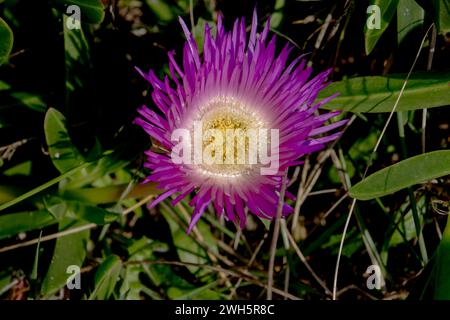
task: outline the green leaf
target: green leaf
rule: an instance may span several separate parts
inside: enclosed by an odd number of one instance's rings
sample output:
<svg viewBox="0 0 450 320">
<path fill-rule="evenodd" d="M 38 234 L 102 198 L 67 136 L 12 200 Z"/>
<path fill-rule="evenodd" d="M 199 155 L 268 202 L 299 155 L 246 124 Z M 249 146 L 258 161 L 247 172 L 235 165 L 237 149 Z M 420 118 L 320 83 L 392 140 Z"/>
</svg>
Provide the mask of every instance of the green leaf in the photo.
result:
<svg viewBox="0 0 450 320">
<path fill-rule="evenodd" d="M 49 148 L 49 152 L 53 163 L 58 170 L 62 173 L 64 173 L 82 164 L 84 160 L 80 153 L 73 145 L 66 128 L 66 121 L 64 116 L 58 111 L 56 109 L 50 108 L 47 112 L 45 117 L 44 126 L 47 144 Z"/>
<path fill-rule="evenodd" d="M 65 83 L 66 87 L 65 96 L 65 110 L 75 110 L 80 104 L 85 103 L 84 96 L 85 98 L 87 88 L 89 87 L 92 76 L 92 65 L 90 57 L 90 48 L 86 37 L 85 32 L 91 30 L 83 25 L 78 28 L 72 29 L 68 28 L 67 23 L 68 18 L 64 15 L 63 20 L 64 48 L 65 50 Z"/>
<path fill-rule="evenodd" d="M 122 268 L 122 262 L 120 258 L 116 255 L 112 255 L 107 257 L 104 261 L 99 267 L 95 275 L 95 288 L 91 295 L 90 294 L 89 300 L 93 300 L 96 299 L 101 300 L 105 300 L 109 298 L 113 292 L 116 284 L 118 281 L 120 272 Z"/>
<path fill-rule="evenodd" d="M 61 191 L 61 196 L 66 199 L 78 200 L 92 204 L 105 204 L 117 202 L 130 185 L 128 184 L 123 184 L 119 185 L 115 185 L 97 188 L 88 188 L 65 190 Z M 135 185 L 128 194 L 123 199 L 129 199 L 142 198 L 152 194 L 157 195 L 162 191 L 157 189 L 156 188 L 156 184 L 152 183 L 148 183 L 144 184 Z"/>
<path fill-rule="evenodd" d="M 120 156 L 116 154 L 106 155 L 100 159 L 96 162 L 82 170 L 81 170 L 68 181 L 64 186 L 65 189 L 77 189 L 95 182 L 110 173 L 116 172 L 127 165 L 129 161 L 120 159 Z"/>
<path fill-rule="evenodd" d="M 58 222 L 47 210 L 38 210 L 40 211 L 21 212 L 8 214 L 0 216 L 0 239 L 14 236 L 21 232 L 24 232 L 36 229 L 40 229 Z"/>
<path fill-rule="evenodd" d="M 8 169 L 3 172 L 3 175 L 8 176 L 21 175 L 28 176 L 31 174 L 32 162 L 33 161 L 25 161 L 12 167 Z"/>
<path fill-rule="evenodd" d="M 90 233 L 89 229 L 81 232 L 61 237 L 57 239 L 52 259 L 47 273 L 42 284 L 41 293 L 46 296 L 54 293 L 66 285 L 69 274 L 67 274 L 67 268 L 72 265 L 77 266 L 81 269 L 84 260 L 86 255 L 86 248 Z M 68 227 L 74 227 L 82 225 L 84 223 L 73 223 L 73 220 L 67 220 L 60 223 L 60 230 L 64 230 Z"/>
<path fill-rule="evenodd" d="M 161 212 L 169 225 L 171 231 L 173 242 L 177 249 L 177 252 L 182 262 L 185 262 L 199 264 L 203 264 L 207 262 L 207 256 L 205 251 L 193 238 L 186 234 L 186 230 L 175 219 L 175 213 L 173 210 L 176 208 L 170 208 L 165 202 L 161 202 Z M 195 266 L 188 266 L 188 269 L 193 273 L 197 272 L 199 268 Z M 198 221 L 197 227 L 201 226 L 202 221 Z"/>
<path fill-rule="evenodd" d="M 172 10 L 171 6 L 166 3 L 166 1 L 162 0 L 145 0 L 145 2 L 148 6 L 154 13 L 158 19 L 162 22 L 169 22 L 175 19 L 176 16 Z"/>
<path fill-rule="evenodd" d="M 75 5 L 79 7 L 81 12 L 80 21 L 90 23 L 95 23 L 97 24 L 102 22 L 104 18 L 104 7 L 101 0 L 53 0 L 53 3 L 67 14 L 67 7 L 71 5 Z M 70 11 L 68 14 L 72 14 Z"/>
<path fill-rule="evenodd" d="M 13 44 L 13 33 L 12 31 L 6 22 L 0 17 L 0 65 L 1 65 L 7 61 L 11 52 Z"/>
<path fill-rule="evenodd" d="M 45 204 L 47 209 L 54 217 L 58 219 L 67 218 L 79 220 L 83 220 L 97 224 L 102 225 L 110 223 L 116 220 L 119 216 L 118 214 L 110 212 L 106 210 L 96 206 L 91 206 L 79 201 L 67 200 L 63 199 L 54 196 L 45 198 Z"/>
<path fill-rule="evenodd" d="M 373 15 L 376 19 L 380 18 L 380 23 L 379 28 L 368 29 L 366 22 L 364 30 L 365 38 L 365 48 L 366 54 L 370 54 L 373 49 L 381 36 L 387 28 L 395 13 L 399 0 L 370 0 L 369 4 L 378 6 L 380 9 L 380 17 L 377 17 L 373 12 L 371 15 L 370 11 L 367 16 L 367 20 L 371 21 L 370 20 Z"/>
<path fill-rule="evenodd" d="M 12 194 L 6 195 L 7 202 L 3 202 L 3 186 L 0 186 L 0 211 L 4 210 L 29 198 L 63 180 L 64 179 L 68 178 L 76 173 L 81 170 L 85 169 L 90 163 L 84 163 L 84 164 L 56 177 L 33 189 L 27 192 L 13 198 L 7 199 Z"/>
<path fill-rule="evenodd" d="M 397 11 L 397 40 L 399 45 L 407 35 L 412 31 L 418 27 L 422 26 L 424 21 L 425 13 L 422 7 L 417 4 L 414 0 L 399 0 Z"/>
<path fill-rule="evenodd" d="M 218 285 L 218 281 L 213 281 L 203 286 L 195 288 L 182 289 L 177 287 L 170 287 L 167 292 L 168 296 L 172 299 L 179 300 L 220 300 L 222 297 L 220 293 L 212 289 Z"/>
<path fill-rule="evenodd" d="M 21 105 L 23 105 L 29 108 L 30 109 L 40 112 L 44 112 L 47 110 L 47 106 L 42 100 L 40 97 L 30 93 L 24 92 L 14 92 L 10 94 L 14 99 L 19 100 Z"/>
<path fill-rule="evenodd" d="M 11 89 L 11 86 L 7 83 L 3 81 L 0 80 L 0 91 L 5 91 Z"/>
<path fill-rule="evenodd" d="M 393 247 L 398 245 L 416 238 L 417 235 L 412 210 L 409 199 L 402 205 L 400 209 L 395 212 L 394 224 L 399 226 L 394 231 L 389 241 L 389 246 Z M 422 197 L 418 200 L 416 205 L 419 213 L 419 219 L 421 223 L 421 226 L 423 226 L 423 217 L 427 211 L 427 207 L 425 201 L 425 197 Z M 409 210 L 405 215 L 404 213 L 409 206 Z"/>
<path fill-rule="evenodd" d="M 436 254 L 436 263 L 434 271 L 435 280 L 434 295 L 434 300 L 450 300 L 450 277 L 448 276 L 450 271 L 450 219 L 447 218 L 447 224 L 443 234 L 442 239 L 438 247 Z"/>
<path fill-rule="evenodd" d="M 33 280 L 37 280 L 38 276 L 39 259 L 40 251 L 40 247 L 42 235 L 42 231 L 41 229 L 39 237 L 39 241 L 38 241 L 35 253 L 35 257 L 31 274 L 30 275 L 30 279 Z"/>
<path fill-rule="evenodd" d="M 386 77 L 379 76 L 367 77 L 359 77 L 333 83 L 320 92 L 318 99 L 322 99 L 338 92 L 341 94 L 322 107 L 325 109 L 336 109 L 354 112 L 391 112 L 393 108 L 406 77 L 403 73 Z M 401 111 L 412 110 L 450 105 L 450 96 L 449 91 L 450 71 L 432 73 L 424 72 L 420 72 L 412 74 L 405 88 L 396 110 Z"/>
<path fill-rule="evenodd" d="M 427 153 L 412 157 L 383 169 L 371 175 L 351 188 L 350 191 L 350 196 L 360 200 L 367 200 L 372 199 L 386 195 L 419 183 L 450 174 L 450 150 L 441 150 Z"/>
<path fill-rule="evenodd" d="M 450 0 L 431 0 L 434 10 L 435 19 L 439 33 L 444 34 L 450 32 Z"/>
</svg>

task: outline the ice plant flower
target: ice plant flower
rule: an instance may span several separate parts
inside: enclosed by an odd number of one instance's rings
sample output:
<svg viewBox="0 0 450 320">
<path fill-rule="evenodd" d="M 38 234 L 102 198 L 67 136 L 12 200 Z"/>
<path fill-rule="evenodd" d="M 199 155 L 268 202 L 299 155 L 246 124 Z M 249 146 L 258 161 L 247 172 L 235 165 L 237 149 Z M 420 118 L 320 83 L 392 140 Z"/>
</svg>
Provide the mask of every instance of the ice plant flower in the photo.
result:
<svg viewBox="0 0 450 320">
<path fill-rule="evenodd" d="M 299 159 L 303 156 L 321 149 L 327 143 L 337 138 L 340 133 L 324 134 L 344 124 L 345 119 L 325 126 L 325 122 L 340 112 L 333 112 L 317 115 L 317 109 L 330 100 L 333 96 L 314 104 L 319 91 L 325 87 L 329 70 L 312 77 L 312 70 L 300 56 L 289 62 L 287 60 L 293 46 L 286 44 L 277 55 L 276 50 L 276 35 L 269 37 L 269 20 L 261 33 L 257 33 L 257 17 L 255 11 L 249 36 L 246 31 L 244 18 L 236 20 L 231 31 L 226 32 L 219 15 L 214 36 L 211 28 L 206 24 L 202 55 L 184 21 L 179 19 L 187 40 L 183 50 L 182 64 L 177 63 L 173 52 L 168 53 L 170 75 L 163 80 L 158 79 L 152 69 L 147 73 L 137 70 L 153 85 L 152 98 L 159 111 L 144 106 L 138 110 L 140 115 L 135 121 L 159 144 L 159 150 L 146 151 L 147 159 L 145 166 L 153 172 L 144 182 L 155 181 L 163 192 L 152 202 L 151 207 L 170 196 L 174 205 L 190 194 L 194 195 L 189 204 L 194 208 L 188 234 L 209 205 L 214 207 L 217 215 L 224 215 L 230 221 L 239 221 L 241 227 L 245 227 L 248 212 L 269 220 L 276 216 L 282 179 L 287 169 L 300 164 Z M 191 147 L 182 152 L 178 149 L 180 141 L 174 141 L 174 131 L 184 127 L 188 132 L 194 132 L 195 123 L 201 123 L 201 129 L 212 129 L 217 133 L 238 129 L 245 130 L 266 128 L 275 129 L 278 140 L 266 144 L 271 147 L 272 157 L 277 160 L 277 168 L 268 174 L 261 174 L 262 163 L 252 164 L 228 162 L 218 164 L 193 161 L 181 163 L 173 158 L 174 153 L 179 156 L 196 153 Z M 286 216 L 294 210 L 288 205 L 283 203 L 282 214 Z M 246 140 L 240 148 L 249 151 L 250 141 Z M 204 138 L 200 147 L 200 153 L 206 149 Z M 183 139 L 188 145 L 194 142 Z M 226 142 L 219 140 L 219 145 Z"/>
</svg>

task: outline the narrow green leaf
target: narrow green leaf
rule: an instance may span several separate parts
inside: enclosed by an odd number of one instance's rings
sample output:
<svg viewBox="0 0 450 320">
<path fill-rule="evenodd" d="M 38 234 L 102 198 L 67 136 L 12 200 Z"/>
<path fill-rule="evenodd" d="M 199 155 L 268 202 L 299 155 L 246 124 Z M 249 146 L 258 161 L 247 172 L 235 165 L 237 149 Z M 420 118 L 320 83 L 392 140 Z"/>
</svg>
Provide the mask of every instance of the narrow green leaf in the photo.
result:
<svg viewBox="0 0 450 320">
<path fill-rule="evenodd" d="M 381 36 L 387 28 L 395 13 L 399 0 L 370 0 L 369 5 L 373 5 L 377 6 L 380 10 L 380 16 L 378 17 L 376 11 L 371 13 L 369 12 L 367 16 L 368 21 L 370 22 L 372 18 L 377 20 L 379 17 L 379 27 L 375 22 L 373 28 L 369 29 L 366 22 L 364 31 L 365 37 L 365 46 L 366 54 L 370 54 L 373 49 Z"/>
<path fill-rule="evenodd" d="M 0 17 L 0 65 L 1 65 L 7 61 L 11 52 L 13 44 L 13 33 L 12 31 L 6 22 Z"/>
<path fill-rule="evenodd" d="M 58 111 L 56 109 L 50 108 L 46 114 L 44 124 L 46 139 L 52 161 L 56 168 L 62 173 L 64 173 L 82 164 L 84 160 L 80 153 L 72 143 L 67 130 L 65 117 Z"/>
<path fill-rule="evenodd" d="M 104 18 L 105 13 L 104 12 L 104 7 L 101 0 L 53 0 L 54 5 L 63 10 L 64 13 L 71 15 L 73 12 L 67 12 L 67 7 L 73 5 L 77 5 L 80 9 L 80 21 L 88 23 L 95 23 L 97 24 L 102 22 Z"/>
<path fill-rule="evenodd" d="M 4 171 L 3 174 L 5 176 L 13 176 L 18 175 L 29 176 L 31 173 L 32 165 L 32 161 L 26 161 L 21 163 L 20 163 Z M 1 199 L 0 202 L 1 204 Z"/>
<path fill-rule="evenodd" d="M 38 276 L 39 257 L 40 251 L 40 247 L 42 235 L 42 231 L 41 229 L 39 236 L 39 241 L 38 241 L 35 253 L 35 257 L 32 270 L 30 277 L 31 280 L 37 280 Z"/>
<path fill-rule="evenodd" d="M 105 204 L 117 202 L 128 187 L 128 184 L 123 184 L 117 185 L 96 188 L 85 188 L 65 190 L 61 191 L 61 196 L 66 199 L 81 201 L 92 204 Z M 151 194 L 159 194 L 161 190 L 156 189 L 156 184 L 152 183 L 148 183 L 144 184 L 135 185 L 130 192 L 126 195 L 124 199 L 132 199 L 145 197 Z"/>
<path fill-rule="evenodd" d="M 25 106 L 29 108 L 30 109 L 40 112 L 44 112 L 47 110 L 47 106 L 42 100 L 39 96 L 26 92 L 15 92 L 11 93 L 11 95 L 14 99 L 19 100 L 20 104 Z"/>
<path fill-rule="evenodd" d="M 52 259 L 47 273 L 43 281 L 41 290 L 42 294 L 46 296 L 54 293 L 66 285 L 69 275 L 66 270 L 70 266 L 77 266 L 81 268 L 86 255 L 86 248 L 90 233 L 89 229 L 81 232 L 65 236 L 57 239 Z M 65 230 L 68 226 L 73 227 L 82 225 L 81 223 L 73 224 L 73 220 L 60 222 L 60 230 Z"/>
<path fill-rule="evenodd" d="M 113 292 L 116 284 L 118 281 L 120 272 L 122 268 L 122 262 L 120 258 L 116 255 L 112 255 L 107 257 L 104 261 L 99 267 L 95 275 L 95 288 L 91 295 L 90 294 L 89 300 L 105 300 L 109 298 Z"/>
<path fill-rule="evenodd" d="M 397 99 L 406 77 L 403 73 L 386 77 L 379 76 L 367 77 L 359 77 L 333 83 L 320 92 L 318 100 L 330 96 L 339 91 L 339 96 L 333 99 L 322 108 L 327 109 L 336 109 L 354 112 L 369 112 L 373 113 L 382 112 L 391 112 Z M 397 107 L 397 111 L 404 111 L 450 105 L 450 89 L 449 85 L 450 79 L 450 71 L 432 73 L 420 72 L 412 74 L 405 89 Z"/>
<path fill-rule="evenodd" d="M 0 216 L 0 239 L 14 236 L 21 232 L 24 232 L 36 229 L 40 229 L 58 222 L 47 210 L 40 210 L 36 211 L 13 213 Z"/>
<path fill-rule="evenodd" d="M 449 275 L 450 271 L 450 219 L 447 219 L 447 224 L 443 234 L 442 239 L 438 247 L 436 254 L 436 263 L 434 271 L 435 278 L 434 295 L 434 300 L 450 300 L 450 279 Z"/>
<path fill-rule="evenodd" d="M 64 179 L 69 177 L 80 171 L 87 167 L 91 163 L 84 163 L 84 164 L 69 171 L 59 176 L 54 178 L 47 182 L 23 194 L 0 205 L 0 212 L 31 197 L 36 194 L 50 187 Z"/>
<path fill-rule="evenodd" d="M 354 186 L 350 190 L 350 196 L 360 200 L 367 200 L 387 195 L 410 186 L 449 174 L 450 174 L 450 150 L 441 150 L 423 154 L 413 157 L 407 159 L 376 172 Z"/>
<path fill-rule="evenodd" d="M 403 40 L 410 32 L 419 27 L 423 25 L 424 18 L 425 16 L 425 12 L 422 7 L 417 4 L 414 0 L 399 0 L 397 11 L 397 40 L 399 45 Z"/>
</svg>

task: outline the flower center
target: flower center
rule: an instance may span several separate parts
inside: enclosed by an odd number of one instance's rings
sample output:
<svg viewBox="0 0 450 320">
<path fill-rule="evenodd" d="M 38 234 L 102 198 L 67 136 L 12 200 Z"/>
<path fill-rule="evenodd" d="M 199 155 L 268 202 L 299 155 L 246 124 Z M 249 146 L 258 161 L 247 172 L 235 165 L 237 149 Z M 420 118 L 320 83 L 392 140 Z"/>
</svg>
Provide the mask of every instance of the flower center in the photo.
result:
<svg viewBox="0 0 450 320">
<path fill-rule="evenodd" d="M 210 101 L 206 108 L 201 118 L 201 123 L 203 135 L 203 162 L 199 167 L 201 172 L 206 175 L 217 177 L 231 178 L 240 177 L 253 171 L 256 165 L 258 145 L 258 130 L 265 127 L 265 123 L 259 115 L 254 112 L 245 104 L 233 98 L 227 97 L 219 97 Z"/>
</svg>

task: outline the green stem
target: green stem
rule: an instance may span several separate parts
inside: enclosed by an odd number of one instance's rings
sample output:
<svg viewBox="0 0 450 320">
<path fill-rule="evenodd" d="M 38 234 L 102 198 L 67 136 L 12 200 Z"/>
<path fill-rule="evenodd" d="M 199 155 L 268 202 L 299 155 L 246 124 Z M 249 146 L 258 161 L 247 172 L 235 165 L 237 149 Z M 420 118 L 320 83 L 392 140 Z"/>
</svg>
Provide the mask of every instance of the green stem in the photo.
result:
<svg viewBox="0 0 450 320">
<path fill-rule="evenodd" d="M 418 238 L 420 252 L 422 257 L 422 263 L 425 265 L 428 261 L 428 256 L 426 247 L 422 232 L 421 227 L 418 210 L 417 209 L 417 205 L 412 188 L 408 186 L 408 194 L 411 205 L 412 213 L 415 226 L 416 234 Z M 397 112 L 397 117 L 399 134 L 401 149 L 402 158 L 405 159 L 408 157 L 407 150 L 405 135 L 404 129 L 403 112 Z"/>
</svg>

